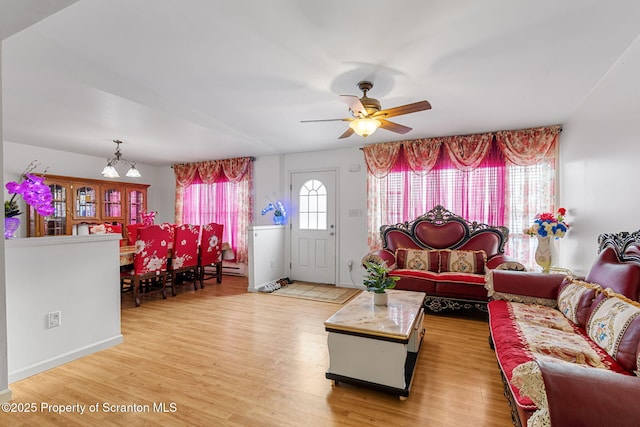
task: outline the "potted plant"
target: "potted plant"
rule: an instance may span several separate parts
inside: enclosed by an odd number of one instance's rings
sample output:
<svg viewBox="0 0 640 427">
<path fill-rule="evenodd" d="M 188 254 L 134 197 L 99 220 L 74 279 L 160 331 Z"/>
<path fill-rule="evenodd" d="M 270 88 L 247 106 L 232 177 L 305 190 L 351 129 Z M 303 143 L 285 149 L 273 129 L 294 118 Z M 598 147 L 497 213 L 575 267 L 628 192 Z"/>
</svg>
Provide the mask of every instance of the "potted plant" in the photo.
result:
<svg viewBox="0 0 640 427">
<path fill-rule="evenodd" d="M 366 270 L 366 274 L 363 283 L 367 291 L 374 293 L 374 305 L 387 305 L 388 295 L 385 290 L 394 288 L 400 277 L 393 277 L 388 275 L 388 270 L 385 264 L 383 262 L 382 264 L 369 261 L 365 261 L 364 265 Z"/>
<path fill-rule="evenodd" d="M 40 164 L 33 160 L 24 171 L 19 182 L 15 181 L 8 182 L 5 187 L 12 196 L 9 201 L 5 201 L 5 232 L 4 234 L 6 239 L 13 238 L 16 231 L 20 223 L 19 215 L 21 214 L 16 198 L 21 195 L 27 204 L 33 206 L 38 214 L 45 216 L 51 215 L 54 211 L 52 203 L 52 194 L 50 188 L 45 184 L 42 176 L 35 175 L 31 172 Z"/>
</svg>

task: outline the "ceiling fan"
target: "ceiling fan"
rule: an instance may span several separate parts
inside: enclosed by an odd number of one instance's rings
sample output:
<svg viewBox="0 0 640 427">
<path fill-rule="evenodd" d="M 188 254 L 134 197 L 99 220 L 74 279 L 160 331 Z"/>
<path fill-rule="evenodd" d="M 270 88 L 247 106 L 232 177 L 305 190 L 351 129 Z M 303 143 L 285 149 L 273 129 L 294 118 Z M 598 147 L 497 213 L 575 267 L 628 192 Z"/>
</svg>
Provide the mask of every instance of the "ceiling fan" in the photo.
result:
<svg viewBox="0 0 640 427">
<path fill-rule="evenodd" d="M 313 122 L 336 121 L 345 121 L 349 122 L 349 128 L 338 138 L 340 139 L 349 137 L 354 133 L 364 137 L 371 135 L 379 127 L 394 132 L 402 134 L 409 132 L 412 128 L 387 120 L 387 118 L 411 113 L 431 109 L 430 103 L 426 100 L 387 109 L 383 110 L 380 103 L 377 99 L 367 97 L 367 92 L 373 88 L 373 83 L 369 81 L 360 81 L 357 86 L 364 93 L 361 98 L 351 95 L 340 95 L 341 99 L 347 104 L 353 117 L 337 119 L 303 120 L 302 123 Z"/>
</svg>

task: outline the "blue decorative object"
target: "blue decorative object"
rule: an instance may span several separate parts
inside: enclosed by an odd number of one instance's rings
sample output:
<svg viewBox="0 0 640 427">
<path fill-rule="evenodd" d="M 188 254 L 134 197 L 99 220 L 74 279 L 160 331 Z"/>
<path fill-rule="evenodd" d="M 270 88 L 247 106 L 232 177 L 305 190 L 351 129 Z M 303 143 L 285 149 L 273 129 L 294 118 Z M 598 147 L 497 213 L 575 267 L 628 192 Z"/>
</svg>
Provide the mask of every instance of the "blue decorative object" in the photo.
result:
<svg viewBox="0 0 640 427">
<path fill-rule="evenodd" d="M 261 214 L 264 215 L 271 211 L 275 211 L 274 212 L 273 220 L 275 225 L 282 225 L 286 224 L 287 214 L 283 204 L 279 201 L 274 204 L 270 202 L 261 212 Z"/>
</svg>

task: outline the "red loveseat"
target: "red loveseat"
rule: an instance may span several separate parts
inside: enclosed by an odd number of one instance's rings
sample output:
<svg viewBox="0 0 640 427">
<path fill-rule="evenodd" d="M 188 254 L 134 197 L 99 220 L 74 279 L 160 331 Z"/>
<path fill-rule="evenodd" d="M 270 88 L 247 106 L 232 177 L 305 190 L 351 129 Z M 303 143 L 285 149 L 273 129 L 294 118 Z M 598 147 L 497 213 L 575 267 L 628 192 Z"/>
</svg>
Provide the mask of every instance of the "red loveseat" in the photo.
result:
<svg viewBox="0 0 640 427">
<path fill-rule="evenodd" d="M 505 394 L 511 407 L 515 426 L 636 426 L 640 421 L 640 377 L 640 305 L 637 301 L 640 296 L 640 231 L 632 233 L 604 234 L 599 237 L 599 255 L 584 280 L 564 275 L 505 271 L 494 271 L 487 276 L 487 289 L 494 300 L 488 303 L 490 336 L 505 386 Z"/>
<path fill-rule="evenodd" d="M 363 260 L 386 264 L 391 270 L 389 274 L 400 278 L 396 285 L 396 289 L 426 292 L 425 307 L 433 311 L 449 309 L 476 308 L 485 311 L 488 297 L 485 287 L 485 272 L 496 268 L 505 269 L 525 270 L 524 266 L 504 255 L 504 246 L 508 238 L 509 229 L 503 226 L 495 226 L 469 221 L 447 210 L 442 205 L 438 205 L 430 211 L 412 221 L 394 225 L 385 225 L 380 228 L 384 248 L 368 253 Z"/>
</svg>

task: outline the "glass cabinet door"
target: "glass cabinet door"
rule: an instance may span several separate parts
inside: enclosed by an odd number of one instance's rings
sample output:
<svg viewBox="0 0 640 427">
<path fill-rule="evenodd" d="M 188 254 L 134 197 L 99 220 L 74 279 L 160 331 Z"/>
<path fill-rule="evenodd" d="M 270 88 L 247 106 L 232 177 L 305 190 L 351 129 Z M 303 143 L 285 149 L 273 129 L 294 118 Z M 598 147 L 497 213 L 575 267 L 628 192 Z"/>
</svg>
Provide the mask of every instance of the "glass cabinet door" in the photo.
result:
<svg viewBox="0 0 640 427">
<path fill-rule="evenodd" d="M 53 198 L 52 205 L 53 203 L 54 210 L 53 214 L 44 218 L 45 224 L 45 235 L 63 235 L 67 234 L 66 223 L 67 225 L 67 191 L 66 187 L 58 184 L 49 184 Z"/>
<path fill-rule="evenodd" d="M 128 194 L 128 213 L 127 224 L 137 224 L 142 222 L 141 214 L 145 207 L 144 193 L 142 191 L 132 190 Z"/>
<path fill-rule="evenodd" d="M 117 219 L 124 219 L 122 198 L 123 196 L 123 190 L 118 188 L 107 188 L 103 190 L 102 208 L 103 210 L 102 214 L 102 218 L 110 220 Z"/>
<path fill-rule="evenodd" d="M 95 188 L 86 186 L 75 188 L 75 206 L 74 215 L 75 219 L 80 219 L 97 218 L 97 192 Z"/>
<path fill-rule="evenodd" d="M 36 236 L 59 235 L 70 234 L 68 222 L 68 199 L 69 195 L 68 186 L 60 183 L 49 183 L 48 185 L 52 194 L 52 205 L 54 209 L 53 213 L 49 216 L 43 217 L 36 213 L 34 206 L 29 206 L 28 216 L 29 222 L 28 237 Z"/>
</svg>

